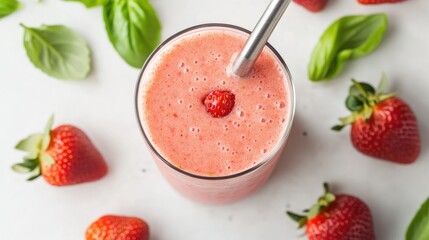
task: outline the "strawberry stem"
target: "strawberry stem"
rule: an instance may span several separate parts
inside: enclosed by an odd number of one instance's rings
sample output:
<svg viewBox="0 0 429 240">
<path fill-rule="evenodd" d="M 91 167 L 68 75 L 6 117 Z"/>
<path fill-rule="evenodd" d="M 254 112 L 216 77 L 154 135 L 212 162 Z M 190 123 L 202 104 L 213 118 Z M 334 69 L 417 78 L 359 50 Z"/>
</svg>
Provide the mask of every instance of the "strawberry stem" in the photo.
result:
<svg viewBox="0 0 429 240">
<path fill-rule="evenodd" d="M 332 130 L 339 131 L 349 124 L 353 124 L 357 120 L 363 118 L 366 122 L 370 119 L 374 111 L 374 107 L 379 104 L 379 103 L 396 95 L 396 92 L 390 93 L 383 93 L 387 88 L 387 76 L 383 73 L 379 84 L 376 91 L 370 84 L 363 82 L 359 82 L 354 79 L 351 80 L 353 84 L 352 85 L 349 90 L 349 94 L 346 100 L 346 107 L 353 113 L 350 117 L 340 118 L 341 124 L 335 126 L 331 128 Z"/>
<path fill-rule="evenodd" d="M 327 194 L 329 193 L 329 184 L 326 182 L 323 183 L 324 193 Z"/>
<path fill-rule="evenodd" d="M 54 159 L 50 155 L 45 152 L 49 146 L 50 142 L 51 129 L 53 124 L 54 118 L 51 116 L 45 129 L 43 134 L 41 133 L 33 134 L 18 143 L 15 148 L 18 150 L 21 150 L 27 152 L 27 156 L 24 156 L 24 161 L 13 165 L 12 170 L 19 173 L 29 173 L 32 175 L 26 180 L 30 181 L 35 179 L 42 175 L 40 163 L 42 162 L 46 164 L 50 164 L 54 163 Z"/>
<path fill-rule="evenodd" d="M 287 215 L 295 221 L 299 223 L 299 228 L 305 226 L 308 220 L 316 216 L 322 212 L 327 207 L 333 202 L 335 201 L 335 195 L 330 192 L 328 183 L 324 182 L 326 183 L 323 184 L 324 192 L 322 196 L 318 198 L 317 202 L 309 209 L 302 211 L 306 214 L 302 215 L 296 214 L 292 212 L 288 211 L 287 210 Z"/>
</svg>

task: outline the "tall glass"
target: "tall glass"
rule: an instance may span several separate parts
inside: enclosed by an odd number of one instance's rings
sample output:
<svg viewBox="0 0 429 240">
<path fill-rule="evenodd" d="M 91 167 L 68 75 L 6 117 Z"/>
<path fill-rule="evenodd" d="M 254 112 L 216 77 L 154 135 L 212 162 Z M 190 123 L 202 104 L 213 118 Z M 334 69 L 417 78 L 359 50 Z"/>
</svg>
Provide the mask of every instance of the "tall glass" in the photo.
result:
<svg viewBox="0 0 429 240">
<path fill-rule="evenodd" d="M 180 168 L 172 163 L 159 152 L 149 136 L 144 120 L 144 102 L 145 88 L 143 87 L 148 75 L 152 74 L 151 67 L 158 59 L 161 53 L 167 48 L 183 37 L 198 32 L 202 32 L 215 29 L 230 31 L 248 36 L 250 32 L 242 28 L 236 26 L 224 24 L 205 24 L 189 28 L 177 33 L 162 43 L 152 54 L 147 60 L 140 73 L 136 90 L 136 97 L 135 101 L 138 121 L 146 143 L 160 171 L 165 178 L 178 192 L 191 199 L 199 202 L 217 204 L 230 203 L 244 198 L 254 192 L 264 184 L 268 179 L 276 165 L 284 147 L 291 129 L 295 110 L 295 93 L 290 73 L 285 63 L 279 54 L 271 45 L 267 44 L 268 50 L 275 58 L 284 76 L 284 86 L 288 93 L 286 101 L 287 101 L 289 110 L 285 118 L 286 124 L 278 141 L 269 153 L 257 163 L 242 171 L 231 175 L 221 176 L 209 176 L 197 175 Z M 243 144 L 247 144 L 244 140 Z"/>
</svg>

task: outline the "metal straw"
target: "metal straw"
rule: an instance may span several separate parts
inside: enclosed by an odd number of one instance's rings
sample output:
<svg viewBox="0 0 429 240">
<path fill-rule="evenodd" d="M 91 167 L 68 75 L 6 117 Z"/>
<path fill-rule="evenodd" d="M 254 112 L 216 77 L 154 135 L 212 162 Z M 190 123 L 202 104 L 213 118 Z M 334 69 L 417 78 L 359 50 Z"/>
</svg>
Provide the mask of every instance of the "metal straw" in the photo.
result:
<svg viewBox="0 0 429 240">
<path fill-rule="evenodd" d="M 258 57 L 263 49 L 275 27 L 285 11 L 291 1 L 292 0 L 272 0 L 262 16 L 253 30 L 246 43 L 241 51 L 234 61 L 232 65 L 232 72 L 236 75 L 240 77 L 244 77 L 249 73 L 255 62 Z"/>
</svg>

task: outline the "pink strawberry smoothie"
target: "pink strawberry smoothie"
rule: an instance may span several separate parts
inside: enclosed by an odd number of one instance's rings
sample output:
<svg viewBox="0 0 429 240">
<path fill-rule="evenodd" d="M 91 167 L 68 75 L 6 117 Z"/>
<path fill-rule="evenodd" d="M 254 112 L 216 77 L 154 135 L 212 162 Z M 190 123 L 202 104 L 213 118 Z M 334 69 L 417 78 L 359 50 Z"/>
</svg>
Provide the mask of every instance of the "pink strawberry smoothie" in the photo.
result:
<svg viewBox="0 0 429 240">
<path fill-rule="evenodd" d="M 229 64 L 244 44 L 248 35 L 238 30 L 226 28 L 207 28 L 203 30 L 194 31 L 177 38 L 165 45 L 147 65 L 140 83 L 138 99 L 139 116 L 145 133 L 154 149 L 167 161 L 184 172 L 203 177 L 223 177 L 241 173 L 258 165 L 269 158 L 278 157 L 280 150 L 284 145 L 287 128 L 290 124 L 293 113 L 291 87 L 286 69 L 274 53 L 266 47 L 256 62 L 253 71 L 245 78 L 238 78 L 229 72 Z M 214 118 L 207 112 L 203 103 L 205 97 L 213 90 L 227 90 L 235 95 L 235 104 L 231 113 L 223 118 Z M 271 172 L 275 164 L 263 173 L 256 182 L 263 182 Z"/>
</svg>

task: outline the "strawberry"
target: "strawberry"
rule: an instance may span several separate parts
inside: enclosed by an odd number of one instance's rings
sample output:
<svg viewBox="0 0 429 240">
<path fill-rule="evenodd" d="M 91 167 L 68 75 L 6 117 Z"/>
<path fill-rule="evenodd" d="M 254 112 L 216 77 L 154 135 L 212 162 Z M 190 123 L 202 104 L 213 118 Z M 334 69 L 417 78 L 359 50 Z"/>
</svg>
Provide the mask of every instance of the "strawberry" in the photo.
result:
<svg viewBox="0 0 429 240">
<path fill-rule="evenodd" d="M 139 218 L 133 217 L 116 216 L 112 215 L 107 215 L 100 218 L 91 224 L 86 231 L 86 240 L 149 240 L 149 227 L 147 223 Z"/>
<path fill-rule="evenodd" d="M 53 117 L 51 117 L 43 134 L 33 134 L 18 143 L 16 149 L 29 152 L 24 158 L 24 162 L 13 165 L 12 169 L 21 173 L 32 173 L 32 176 L 27 180 L 33 180 L 42 175 L 49 184 L 56 186 L 63 186 L 70 185 L 97 180 L 106 175 L 108 168 L 102 156 L 84 132 L 78 128 L 70 125 L 61 125 L 52 130 L 53 121 Z"/>
<path fill-rule="evenodd" d="M 359 3 L 367 5 L 370 4 L 376 4 L 389 3 L 393 3 L 402 2 L 406 0 L 358 0 Z"/>
<path fill-rule="evenodd" d="M 303 6 L 309 10 L 313 12 L 318 12 L 324 9 L 328 1 L 329 0 L 293 0 L 297 3 Z"/>
<path fill-rule="evenodd" d="M 350 89 L 346 104 L 347 108 L 352 112 L 352 116 L 340 119 L 343 124 L 333 127 L 333 130 L 341 130 L 346 124 L 352 124 L 351 135 L 351 139 L 354 146 L 357 150 L 367 155 L 377 158 L 399 163 L 411 163 L 415 161 L 419 155 L 420 151 L 420 139 L 417 122 L 416 118 L 411 108 L 402 100 L 394 96 L 396 94 L 385 94 L 383 89 L 387 88 L 386 78 L 383 74 L 383 76 L 378 89 L 376 90 L 369 84 L 353 80 L 353 85 Z"/>
<path fill-rule="evenodd" d="M 215 90 L 215 91 L 210 92 L 205 98 L 203 102 L 206 108 L 206 111 L 213 117 L 218 118 L 226 116 L 231 112 L 234 106 L 235 102 L 235 95 L 232 93 L 228 91 Z"/>
<path fill-rule="evenodd" d="M 324 184 L 325 192 L 311 208 L 305 211 L 304 209 L 305 215 L 299 215 L 288 211 L 287 214 L 294 220 L 298 222 L 300 228 L 306 226 L 306 233 L 309 240 L 375 240 L 375 236 L 371 213 L 367 205 L 361 200 L 353 196 L 344 194 L 335 195 L 329 192 L 329 187 L 326 183 Z"/>
</svg>

